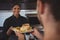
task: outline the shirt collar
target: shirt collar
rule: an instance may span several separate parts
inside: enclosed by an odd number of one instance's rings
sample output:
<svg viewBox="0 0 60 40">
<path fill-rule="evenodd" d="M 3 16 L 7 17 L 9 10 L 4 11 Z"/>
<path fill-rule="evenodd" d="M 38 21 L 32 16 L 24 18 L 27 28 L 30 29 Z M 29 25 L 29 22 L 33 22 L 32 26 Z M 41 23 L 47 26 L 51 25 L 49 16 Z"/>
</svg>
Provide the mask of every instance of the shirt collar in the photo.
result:
<svg viewBox="0 0 60 40">
<path fill-rule="evenodd" d="M 13 15 L 11 16 L 14 18 L 19 19 L 21 17 L 19 13 L 19 17 L 17 18 Z"/>
</svg>

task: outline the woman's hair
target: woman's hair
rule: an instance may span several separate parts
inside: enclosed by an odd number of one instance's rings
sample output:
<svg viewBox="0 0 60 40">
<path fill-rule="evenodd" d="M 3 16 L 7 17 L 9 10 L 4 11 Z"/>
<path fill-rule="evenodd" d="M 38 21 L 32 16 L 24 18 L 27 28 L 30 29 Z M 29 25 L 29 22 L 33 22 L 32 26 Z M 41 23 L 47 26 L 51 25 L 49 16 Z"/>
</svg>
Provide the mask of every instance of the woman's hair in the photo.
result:
<svg viewBox="0 0 60 40">
<path fill-rule="evenodd" d="M 21 9 L 21 4 L 17 3 L 15 3 L 12 5 L 12 9 L 15 5 L 18 5 Z"/>
</svg>

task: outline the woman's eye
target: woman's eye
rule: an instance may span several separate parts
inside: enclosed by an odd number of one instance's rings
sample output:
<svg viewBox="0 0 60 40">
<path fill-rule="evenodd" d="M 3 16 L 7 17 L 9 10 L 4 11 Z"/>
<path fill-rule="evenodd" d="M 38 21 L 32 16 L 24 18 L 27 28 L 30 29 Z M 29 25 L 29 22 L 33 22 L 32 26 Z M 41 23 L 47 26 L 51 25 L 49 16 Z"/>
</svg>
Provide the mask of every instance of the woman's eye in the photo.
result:
<svg viewBox="0 0 60 40">
<path fill-rule="evenodd" d="M 19 7 L 18 9 L 20 9 Z"/>
<path fill-rule="evenodd" d="M 15 7 L 14 9 L 16 9 Z"/>
</svg>

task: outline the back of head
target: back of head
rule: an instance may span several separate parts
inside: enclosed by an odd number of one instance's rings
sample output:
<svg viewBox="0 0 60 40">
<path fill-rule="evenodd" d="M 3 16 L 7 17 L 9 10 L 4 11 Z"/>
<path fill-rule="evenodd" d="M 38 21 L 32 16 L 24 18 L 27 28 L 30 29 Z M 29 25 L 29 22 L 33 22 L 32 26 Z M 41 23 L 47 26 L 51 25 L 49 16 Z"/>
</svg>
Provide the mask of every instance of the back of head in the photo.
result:
<svg viewBox="0 0 60 40">
<path fill-rule="evenodd" d="M 40 0 L 44 5 L 46 3 L 52 7 L 50 7 L 53 17 L 54 15 L 54 17 L 56 21 L 60 21 L 60 0 Z"/>
</svg>

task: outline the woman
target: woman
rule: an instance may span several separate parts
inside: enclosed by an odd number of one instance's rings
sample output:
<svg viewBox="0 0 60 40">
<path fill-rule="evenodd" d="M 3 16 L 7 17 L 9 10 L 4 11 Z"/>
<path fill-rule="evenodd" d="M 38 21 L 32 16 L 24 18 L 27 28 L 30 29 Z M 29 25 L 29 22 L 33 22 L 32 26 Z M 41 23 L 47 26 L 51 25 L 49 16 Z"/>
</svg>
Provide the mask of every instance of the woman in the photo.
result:
<svg viewBox="0 0 60 40">
<path fill-rule="evenodd" d="M 2 33 L 3 37 L 2 40 L 8 40 L 9 37 L 11 38 L 9 40 L 17 40 L 17 37 L 15 36 L 15 34 L 12 29 L 13 27 L 21 27 L 23 24 L 28 23 L 27 19 L 26 18 L 20 15 L 20 9 L 21 9 L 21 5 L 17 3 L 12 6 L 12 12 L 13 12 L 13 15 L 8 18 L 4 21 L 3 27 L 4 29 L 3 29 L 3 34 Z M 11 37 L 10 37 L 11 36 Z M 11 39 L 12 38 L 12 39 Z"/>
</svg>

